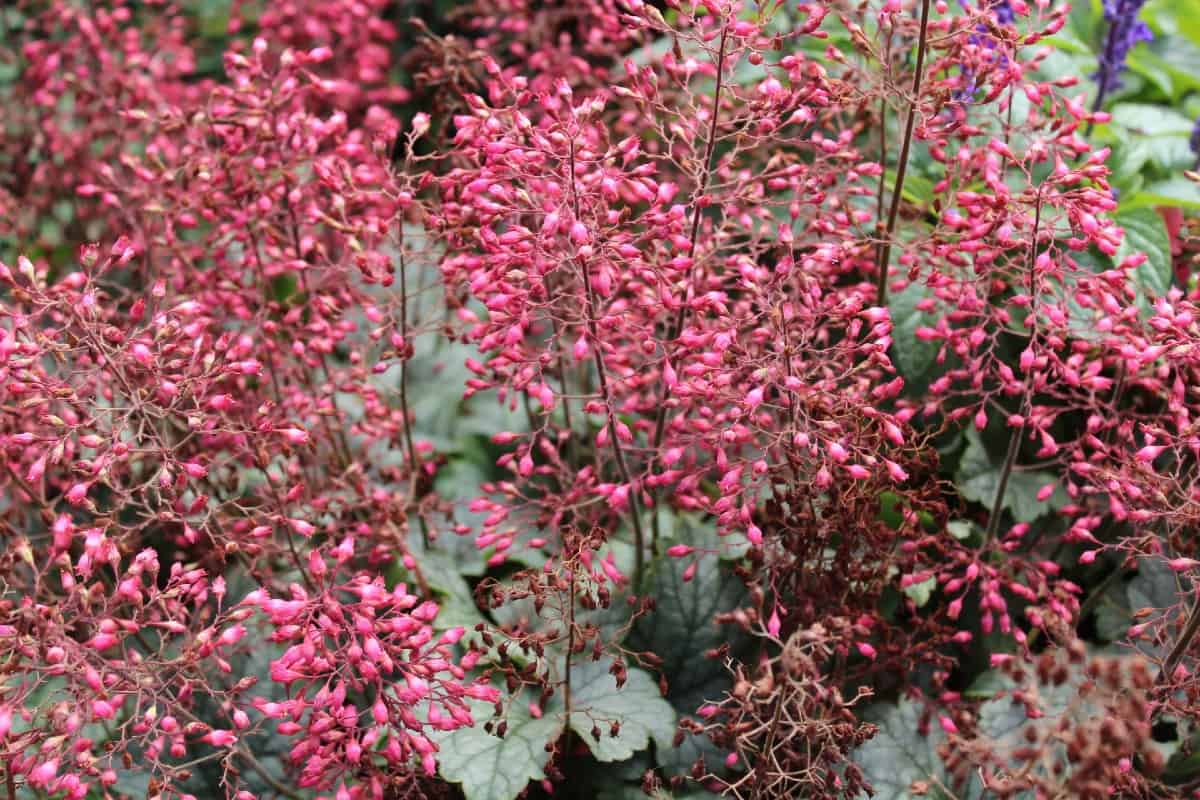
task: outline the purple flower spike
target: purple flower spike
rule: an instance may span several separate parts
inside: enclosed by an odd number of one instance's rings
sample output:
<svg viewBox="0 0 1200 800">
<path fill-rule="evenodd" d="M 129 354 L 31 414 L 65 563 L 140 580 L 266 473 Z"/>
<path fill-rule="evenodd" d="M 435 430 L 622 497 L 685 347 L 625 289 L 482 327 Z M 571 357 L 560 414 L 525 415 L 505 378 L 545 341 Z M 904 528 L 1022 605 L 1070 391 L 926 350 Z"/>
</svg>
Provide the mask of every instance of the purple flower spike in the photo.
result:
<svg viewBox="0 0 1200 800">
<path fill-rule="evenodd" d="M 1092 77 L 1097 81 L 1098 87 L 1093 109 L 1099 110 L 1107 94 L 1121 86 L 1120 75 L 1126 68 L 1126 60 L 1129 53 L 1137 43 L 1151 41 L 1154 35 L 1146 23 L 1137 19 L 1145 0 L 1103 0 L 1103 15 L 1109 26 L 1097 71 Z"/>
</svg>

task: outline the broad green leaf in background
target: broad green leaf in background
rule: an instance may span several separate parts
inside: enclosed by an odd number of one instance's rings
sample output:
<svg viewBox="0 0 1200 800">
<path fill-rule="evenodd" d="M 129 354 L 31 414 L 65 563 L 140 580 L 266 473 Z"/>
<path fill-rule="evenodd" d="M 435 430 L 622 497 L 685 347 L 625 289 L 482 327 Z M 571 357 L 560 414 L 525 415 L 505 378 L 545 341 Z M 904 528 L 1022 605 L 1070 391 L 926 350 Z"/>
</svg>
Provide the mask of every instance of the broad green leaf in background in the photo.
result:
<svg viewBox="0 0 1200 800">
<path fill-rule="evenodd" d="M 1170 242 L 1163 218 L 1152 209 L 1142 208 L 1117 213 L 1115 220 L 1124 230 L 1124 237 L 1115 257 L 1117 263 L 1138 252 L 1144 252 L 1148 259 L 1134 271 L 1134 280 L 1138 287 L 1148 311 L 1149 305 L 1147 297 L 1163 297 L 1170 288 L 1172 276 L 1172 262 Z"/>
<path fill-rule="evenodd" d="M 571 689 L 572 707 L 569 724 L 589 748 L 597 760 L 607 762 L 622 761 L 647 748 L 652 740 L 661 748 L 670 747 L 675 732 L 676 718 L 674 709 L 662 695 L 656 682 L 646 671 L 631 667 L 627 668 L 627 681 L 621 688 L 617 687 L 615 677 L 608 672 L 613 660 L 605 657 L 597 661 L 587 660 L 571 665 Z M 617 737 L 609 736 L 613 722 L 620 723 Z M 594 727 L 600 728 L 600 736 L 598 740 L 591 734 Z"/>
<path fill-rule="evenodd" d="M 956 485 L 963 497 L 989 508 L 994 504 L 1003 466 L 993 461 L 978 432 L 971 426 L 966 431 L 967 447 L 961 459 L 955 480 Z M 1052 473 L 1038 471 L 1026 472 L 1014 470 L 1010 476 L 1001 507 L 1008 510 L 1018 522 L 1030 522 L 1065 505 L 1068 499 L 1061 487 L 1055 489 L 1053 495 L 1045 501 L 1037 501 L 1037 494 L 1043 486 L 1057 481 Z"/>
<path fill-rule="evenodd" d="M 545 746 L 562 735 L 562 715 L 547 714 L 535 719 L 519 696 L 506 712 L 507 729 L 503 739 L 485 731 L 481 723 L 493 713 L 489 704 L 472 702 L 472 712 L 477 725 L 452 731 L 431 734 L 439 746 L 438 760 L 440 776 L 451 782 L 461 784 L 466 800 L 514 800 L 526 787 L 530 781 L 545 778 L 544 769 L 550 755 Z"/>
<path fill-rule="evenodd" d="M 1200 210 L 1200 185 L 1181 175 L 1152 183 L 1143 188 L 1134 196 L 1128 199 L 1122 198 L 1121 203 L 1122 211 L 1151 206 L 1175 206 L 1192 210 Z"/>
<path fill-rule="evenodd" d="M 908 586 L 903 589 L 904 594 L 910 598 L 918 608 L 924 607 L 929 601 L 933 593 L 937 586 L 937 580 L 934 575 L 925 580 Z"/>
<path fill-rule="evenodd" d="M 422 542 L 419 532 L 414 531 L 409 537 L 410 552 L 416 560 L 425 581 L 437 596 L 439 612 L 433 624 L 436 629 L 443 630 L 459 626 L 470 630 L 485 619 L 476 606 L 473 593 L 460 565 L 466 562 L 459 558 L 451 548 L 459 543 L 458 538 L 449 533 L 442 533 L 442 539 L 426 548 Z M 403 572 L 410 582 L 415 581 L 415 575 L 409 575 L 397 560 L 391 583 Z"/>
<path fill-rule="evenodd" d="M 1095 615 L 1097 632 L 1103 640 L 1120 641 L 1125 639 L 1129 626 L 1134 623 L 1133 614 L 1143 608 L 1166 609 L 1176 605 L 1182 592 L 1186 590 L 1186 584 L 1181 576 L 1170 569 L 1162 558 L 1138 558 L 1136 574 L 1125 583 L 1117 583 L 1110 587 L 1097 607 Z M 1138 641 L 1137 648 L 1148 655 L 1161 655 L 1161 649 L 1146 642 Z"/>
<path fill-rule="evenodd" d="M 1126 102 L 1117 104 L 1111 109 L 1112 119 L 1110 124 L 1127 128 L 1131 132 L 1147 137 L 1178 136 L 1187 136 L 1191 133 L 1193 121 L 1179 112 L 1157 104 Z"/>
<path fill-rule="evenodd" d="M 720 699 L 707 693 L 723 683 L 728 674 L 721 661 L 706 661 L 702 656 L 704 651 L 727 643 L 736 648 L 740 642 L 737 632 L 720 626 L 715 621 L 716 615 L 737 608 L 747 595 L 744 584 L 712 553 L 700 557 L 691 581 L 683 582 L 683 573 L 691 563 L 691 559 L 663 557 L 654 563 L 650 592 L 656 599 L 656 609 L 640 618 L 632 637 L 633 647 L 654 652 L 663 659 L 662 670 L 668 681 L 669 695 L 686 712 L 694 710 L 706 701 Z M 719 548 L 719 538 L 711 527 L 695 526 L 688 529 L 682 541 L 698 549 Z"/>
<path fill-rule="evenodd" d="M 932 297 L 932 293 L 925 284 L 918 280 L 911 283 L 902 291 L 892 295 L 888 303 L 893 327 L 893 351 L 897 365 L 904 376 L 919 383 L 927 376 L 933 365 L 940 347 L 939 342 L 917 339 L 916 330 L 921 327 L 932 327 L 936 322 L 936 315 L 918 309 L 918 305 L 922 300 Z"/>
<path fill-rule="evenodd" d="M 1129 58 L 1129 65 L 1132 71 L 1139 73 L 1159 85 L 1171 102 L 1178 102 L 1186 93 L 1200 88 L 1200 47 L 1185 37 L 1168 35 L 1158 37 L 1152 41 L 1134 49 Z M 1160 86 L 1161 76 L 1170 76 L 1169 86 Z"/>
<path fill-rule="evenodd" d="M 669 702 L 682 715 L 693 714 L 705 701 L 719 701 L 731 683 L 730 675 L 721 660 L 706 659 L 703 654 L 708 650 L 728 643 L 731 654 L 745 649 L 747 637 L 715 622 L 716 615 L 736 609 L 745 600 L 746 588 L 714 551 L 700 557 L 691 581 L 683 582 L 683 575 L 692 559 L 661 558 L 653 564 L 650 592 L 656 599 L 656 609 L 640 618 L 631 637 L 631 647 L 651 651 L 663 658 L 662 673 L 667 681 Z M 716 769 L 724 755 L 707 738 L 688 733 L 679 748 L 667 748 L 660 744 L 657 754 L 660 764 L 671 774 L 686 774 L 697 759 L 703 756 L 710 768 Z M 720 551 L 723 542 L 713 527 L 680 515 L 675 517 L 672 532 L 679 541 L 700 549 Z"/>
<path fill-rule="evenodd" d="M 1057 662 L 1068 670 L 1068 678 L 1060 683 L 1043 683 L 1033 678 L 1032 670 L 1028 675 L 1031 681 L 1017 687 L 1008 676 L 994 672 L 984 673 L 975 684 L 987 683 L 987 691 L 1002 693 L 980 705 L 977 720 L 978 733 L 998 755 L 1008 754 L 1014 767 L 1026 764 L 1016 755 L 1031 744 L 1026 735 L 1031 730 L 1036 733 L 1036 740 L 1049 744 L 1049 759 L 1042 757 L 1035 769 L 1049 769 L 1051 764 L 1064 766 L 1070 763 L 1060 731 L 1086 724 L 1094 725 L 1098 719 L 1109 716 L 1112 694 L 1096 685 L 1087 672 L 1086 662 L 1076 665 L 1063 653 L 1058 653 Z M 1177 747 L 1177 742 L 1156 743 L 1163 755 L 1169 758 Z M 1131 661 L 1142 657 L 1123 652 L 1107 654 L 1123 661 Z M 1018 795 L 1021 800 L 1033 800 L 1033 793 Z M 1040 712 L 1034 716 L 1028 712 L 1031 706 Z M 1012 696 L 1014 690 L 1020 690 L 1019 701 Z M 969 694 L 985 691 L 973 687 Z"/>
<path fill-rule="evenodd" d="M 935 721 L 926 733 L 921 731 L 919 705 L 904 696 L 897 704 L 875 704 L 868 709 L 864 717 L 878 726 L 877 734 L 855 750 L 853 757 L 874 790 L 874 797 L 892 800 L 949 800 L 949 796 L 939 788 L 953 783 L 936 751 L 946 736 Z M 969 787 L 973 791 L 957 792 L 953 796 L 959 800 L 974 800 L 981 795 L 976 787 Z"/>
</svg>

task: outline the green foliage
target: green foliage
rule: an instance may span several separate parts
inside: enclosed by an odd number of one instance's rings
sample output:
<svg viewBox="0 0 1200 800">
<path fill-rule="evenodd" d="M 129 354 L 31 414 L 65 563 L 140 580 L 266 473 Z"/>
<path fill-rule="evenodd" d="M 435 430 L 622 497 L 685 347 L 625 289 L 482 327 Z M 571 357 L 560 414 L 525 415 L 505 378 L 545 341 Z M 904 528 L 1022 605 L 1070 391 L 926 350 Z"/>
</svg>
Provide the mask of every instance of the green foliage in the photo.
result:
<svg viewBox="0 0 1200 800">
<path fill-rule="evenodd" d="M 675 711 L 662 696 L 654 679 L 643 670 L 628 667 L 626 683 L 620 688 L 611 672 L 612 659 L 603 658 L 597 661 L 588 660 L 572 665 L 570 726 L 587 745 L 598 761 L 622 761 L 647 748 L 652 740 L 661 748 L 670 748 L 675 729 Z M 611 735 L 613 723 L 620 725 L 615 736 Z M 599 728 L 600 737 L 593 736 L 593 728 Z"/>
<path fill-rule="evenodd" d="M 434 735 L 439 747 L 439 773 L 447 780 L 461 785 L 467 800 L 515 800 L 531 780 L 539 780 L 545 777 L 543 770 L 550 756 L 546 744 L 557 740 L 563 729 L 562 716 L 549 714 L 537 719 L 529 712 L 527 696 L 518 696 L 504 714 L 507 729 L 503 738 L 484 731 L 482 724 Z M 478 724 L 491 715 L 490 705 L 473 702 L 473 714 Z"/>
<path fill-rule="evenodd" d="M 1143 609 L 1162 609 L 1174 607 L 1186 586 L 1182 577 L 1170 569 L 1162 558 L 1139 558 L 1136 573 L 1126 582 L 1116 582 L 1109 586 L 1096 607 L 1095 620 L 1097 633 L 1102 640 L 1114 642 L 1123 640 L 1130 626 L 1134 624 L 1134 614 Z M 1152 655 L 1162 655 L 1159 649 L 1145 643 L 1139 643 L 1139 647 Z"/>
<path fill-rule="evenodd" d="M 908 381 L 923 384 L 928 382 L 940 345 L 938 341 L 926 341 L 916 337 L 917 328 L 933 325 L 938 318 L 937 314 L 919 310 L 918 305 L 921 301 L 932 297 L 930 290 L 919 280 L 909 284 L 903 291 L 890 295 L 889 309 L 893 325 L 893 356 L 898 367 Z"/>
<path fill-rule="evenodd" d="M 727 644 L 729 653 L 736 655 L 746 649 L 748 638 L 737 630 L 716 625 L 715 616 L 730 611 L 743 604 L 746 594 L 745 586 L 714 553 L 699 558 L 695 573 L 689 583 L 682 580 L 691 559 L 662 558 L 655 562 L 649 590 L 656 599 L 656 609 L 638 620 L 629 644 L 635 649 L 654 652 L 664 660 L 661 670 L 668 687 L 667 699 L 680 715 L 692 714 L 705 702 L 720 700 L 731 684 L 730 675 L 721 659 L 704 658 L 705 651 Z M 688 733 L 678 748 L 659 744 L 657 755 L 660 763 L 670 774 L 686 774 L 697 759 L 703 756 L 707 765 L 715 767 L 724 755 L 707 738 Z M 673 531 L 681 540 L 701 549 L 719 550 L 724 544 L 712 528 L 684 515 L 673 516 Z"/>
<path fill-rule="evenodd" d="M 881 703 L 870 707 L 864 717 L 878 726 L 877 734 L 854 752 L 854 760 L 861 768 L 874 790 L 876 797 L 892 800 L 914 800 L 918 798 L 942 800 L 974 800 L 982 795 L 974 786 L 970 792 L 949 792 L 952 782 L 937 752 L 937 748 L 946 738 L 935 720 L 925 731 L 921 724 L 921 710 L 918 704 L 906 697 L 893 704 Z"/>
<path fill-rule="evenodd" d="M 981 504 L 990 509 L 995 501 L 1004 465 L 996 459 L 1004 453 L 1004 447 L 987 447 L 978 431 L 971 427 L 966 430 L 967 447 L 962 456 L 955 479 L 957 488 L 964 498 Z M 1009 511 L 1018 522 L 1031 522 L 1065 504 L 1068 498 L 1062 489 L 1056 487 L 1053 495 L 1045 501 L 1039 501 L 1036 496 L 1042 487 L 1055 482 L 1053 474 L 1039 471 L 1013 471 L 1009 478 L 1001 507 Z"/>
<path fill-rule="evenodd" d="M 1147 254 L 1147 260 L 1135 270 L 1135 280 L 1143 292 L 1143 300 L 1147 293 L 1155 297 L 1164 296 L 1170 287 L 1172 276 L 1171 247 L 1165 224 L 1161 216 L 1151 209 L 1141 208 L 1123 211 L 1114 218 L 1126 233 L 1114 260 L 1118 262 L 1129 256 L 1140 252 Z"/>
</svg>

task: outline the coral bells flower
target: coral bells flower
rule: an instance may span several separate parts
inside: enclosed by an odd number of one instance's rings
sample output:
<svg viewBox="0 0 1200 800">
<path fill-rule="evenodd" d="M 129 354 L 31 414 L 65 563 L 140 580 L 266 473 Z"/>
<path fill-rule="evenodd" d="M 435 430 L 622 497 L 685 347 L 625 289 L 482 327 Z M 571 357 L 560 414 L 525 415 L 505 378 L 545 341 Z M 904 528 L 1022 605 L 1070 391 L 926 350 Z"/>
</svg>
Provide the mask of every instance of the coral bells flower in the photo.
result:
<svg viewBox="0 0 1200 800">
<path fill-rule="evenodd" d="M 284 601 L 259 593 L 246 598 L 242 604 L 262 610 L 276 628 L 270 639 L 288 647 L 282 656 L 271 663 L 271 679 L 299 690 L 288 703 L 292 709 L 284 729 L 294 738 L 291 753 L 298 763 L 305 763 L 301 780 L 305 786 L 330 786 L 354 766 L 337 758 L 348 730 L 356 740 L 379 735 L 367 727 L 356 731 L 361 718 L 348 693 L 369 691 L 377 697 L 370 714 L 375 724 L 387 729 L 400 747 L 385 749 L 384 760 L 399 768 L 410 753 L 417 752 L 423 769 L 432 775 L 437 747 L 419 732 L 426 726 L 446 731 L 474 724 L 466 698 L 494 702 L 500 698 L 497 689 L 485 684 L 463 682 L 461 669 L 453 665 L 451 648 L 464 634 L 460 627 L 435 638 L 430 624 L 438 610 L 433 603 L 421 603 L 401 585 L 388 592 L 381 580 L 364 577 L 327 589 L 315 597 L 294 586 L 292 600 Z M 413 712 L 418 703 L 426 709 L 424 723 Z M 318 628 L 305 623 L 324 620 Z M 270 714 L 269 703 L 259 707 Z"/>
</svg>

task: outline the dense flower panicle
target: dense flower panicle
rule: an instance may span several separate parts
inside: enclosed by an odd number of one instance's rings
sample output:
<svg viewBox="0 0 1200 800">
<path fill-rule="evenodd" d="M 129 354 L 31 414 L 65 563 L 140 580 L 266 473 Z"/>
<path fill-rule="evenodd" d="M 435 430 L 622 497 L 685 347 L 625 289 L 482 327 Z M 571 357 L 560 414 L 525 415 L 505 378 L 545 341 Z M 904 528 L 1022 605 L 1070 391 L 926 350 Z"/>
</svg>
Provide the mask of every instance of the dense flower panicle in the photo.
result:
<svg viewBox="0 0 1200 800">
<path fill-rule="evenodd" d="M 366 468 L 384 444 L 409 436 L 406 409 L 392 405 L 394 368 L 412 355 L 402 344 L 419 329 L 404 311 L 391 263 L 412 188 L 389 165 L 383 134 L 399 126 L 377 103 L 399 98 L 386 87 L 349 107 L 376 127 L 351 127 L 330 80 L 365 81 L 369 47 L 322 75 L 328 51 L 291 51 L 262 39 L 224 57 L 230 84 L 180 82 L 195 65 L 181 49 L 167 69 L 136 49 L 160 27 L 182 36 L 181 19 L 164 16 L 148 27 L 121 5 L 33 18 L 31 34 L 60 27 L 80 37 L 31 39 L 29 90 L 41 91 L 47 146 L 65 161 L 45 160 L 40 181 L 73 189 L 81 224 L 98 227 L 110 244 L 83 246 L 73 269 L 21 257 L 0 269 L 6 298 L 0 313 L 0 397 L 15 409 L 1 424 L 11 530 L 25 531 L 5 567 L 6 585 L 26 589 L 19 601 L 5 596 L 1 640 L 6 662 L 26 678 L 0 692 L 0 707 L 9 723 L 1 747 L 16 779 L 73 798 L 112 784 L 133 762 L 164 791 L 185 792 L 188 776 L 172 766 L 192 758 L 246 768 L 270 718 L 276 735 L 287 738 L 302 785 L 327 791 L 344 782 L 355 797 L 381 797 L 393 776 L 432 774 L 438 747 L 422 732 L 472 724 L 465 700 L 494 700 L 494 690 L 467 677 L 456 646 L 462 631 L 444 631 L 409 544 L 409 519 L 435 524 L 444 509 L 418 486 L 436 469 L 419 438 L 398 460 Z M 96 53 L 113 88 L 75 95 L 75 112 L 93 128 L 64 124 L 61 143 L 53 119 L 70 114 L 56 98 L 91 68 L 84 53 Z M 265 673 L 243 672 L 250 648 L 270 623 L 282 652 Z M 317 599 L 315 609 L 293 597 L 295 620 L 281 621 L 289 606 L 270 602 L 292 582 Z M 203 790 L 234 796 L 243 789 L 237 773 L 223 768 Z M 276 617 L 269 622 L 241 602 L 249 584 Z M 255 712 L 285 692 L 287 719 Z M 415 687 L 402 700 L 379 687 L 400 677 Z M 105 37 L 125 43 L 124 61 L 110 63 Z M 27 207 L 59 200 L 32 184 Z M 104 723 L 124 726 L 114 740 L 91 732 Z M 417 581 L 416 595 L 404 594 L 398 574 Z M 353 419 L 344 408 L 345 397 L 362 399 Z M 374 702 L 395 712 L 371 717 Z"/>
<path fill-rule="evenodd" d="M 465 669 L 456 663 L 452 649 L 464 634 L 460 627 L 437 634 L 431 626 L 438 612 L 436 604 L 407 593 L 403 583 L 389 591 L 380 579 L 361 575 L 342 586 L 321 586 L 321 595 L 312 597 L 302 587 L 293 585 L 289 601 L 254 591 L 241 602 L 266 614 L 274 630 L 269 639 L 288 648 L 270 667 L 271 679 L 289 688 L 287 701 L 253 700 L 254 707 L 267 719 L 280 720 L 275 730 L 296 740 L 288 754 L 299 771 L 299 785 L 325 788 L 350 775 L 370 774 L 377 787 L 389 772 L 417 760 L 427 775 L 435 774 L 437 745 L 424 734 L 425 729 L 447 731 L 474 724 L 467 699 L 496 703 L 500 698 L 497 688 L 464 682 Z M 350 693 L 374 697 L 370 709 L 359 708 L 349 699 Z M 387 741 L 382 750 L 373 745 Z"/>
<path fill-rule="evenodd" d="M 1154 561 L 1186 587 L 1200 576 L 1197 404 L 1200 308 L 1177 289 L 1152 297 L 1119 216 L 1107 159 L 1086 135 L 1133 45 L 1147 36 L 1138 1 L 1106 0 L 1107 44 L 1091 109 L 1075 77 L 1039 77 L 1069 11 L 1061 3 L 997 0 L 975 3 L 791 4 L 479 1 L 457 12 L 453 36 L 420 27 L 421 43 L 401 59 L 395 43 L 410 33 L 383 0 L 234 4 L 218 80 L 184 10 L 125 4 L 30 3 L 17 31 L 22 75 L 2 107 L 0 231 L 28 251 L 0 264 L 0 537 L 0 662 L 18 679 L 0 684 L 0 758 L 20 786 L 74 799 L 110 789 L 132 772 L 165 798 L 200 791 L 245 800 L 280 784 L 342 799 L 437 796 L 441 741 L 465 726 L 505 733 L 506 705 L 578 725 L 579 665 L 606 659 L 619 689 L 635 667 L 677 679 L 644 644 L 657 614 L 651 586 L 735 580 L 729 606 L 706 611 L 726 642 L 685 658 L 729 665 L 729 691 L 689 705 L 680 733 L 707 736 L 724 757 L 691 770 L 705 786 L 741 797 L 859 797 L 867 780 L 846 755 L 876 733 L 858 714 L 874 689 L 895 694 L 898 676 L 919 675 L 955 775 L 975 769 L 999 793 L 1005 768 L 1025 763 L 1020 789 L 1083 793 L 1098 777 L 1135 794 L 1155 784 L 1121 759 L 1149 759 L 1149 718 L 1161 708 L 1183 720 L 1196 711 L 1187 596 L 1138 618 L 1128 638 L 1152 646 L 1162 674 L 1148 685 L 1146 659 L 1103 665 L 1105 707 L 1137 719 L 1068 774 L 1045 774 L 1024 749 L 996 754 L 977 738 L 971 700 L 953 688 L 967 662 L 1055 679 L 1062 670 L 1033 646 L 1040 639 L 1075 657 L 1087 570 Z M 547 792 L 573 758 L 574 733 L 543 747 Z M 412 93 L 430 96 L 428 112 L 400 113 Z M 451 408 L 430 388 L 445 382 L 463 399 Z"/>
</svg>

